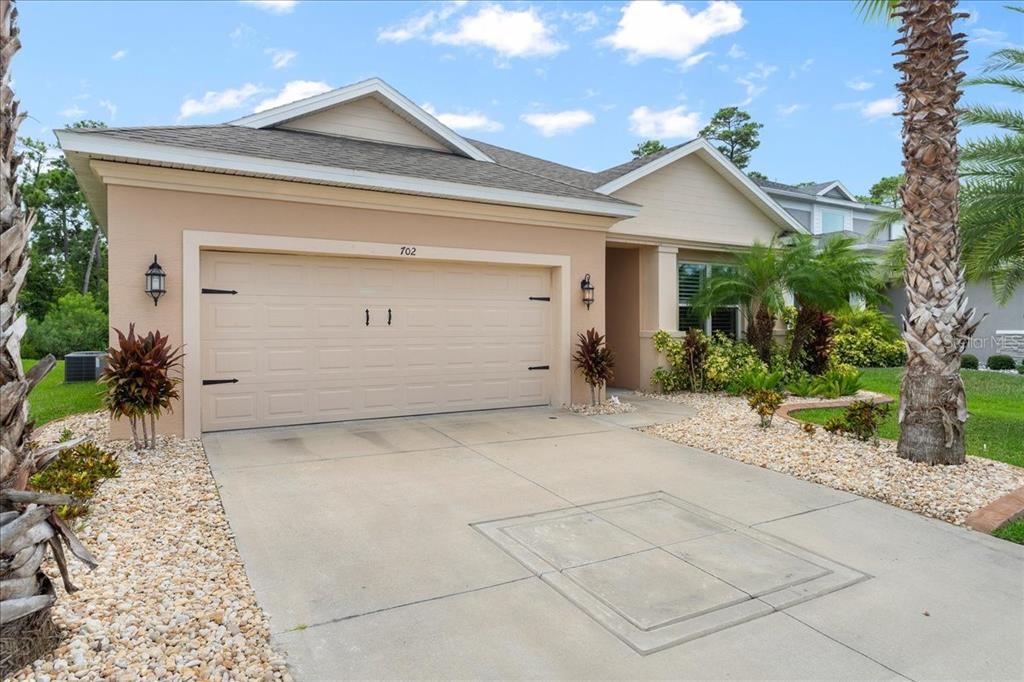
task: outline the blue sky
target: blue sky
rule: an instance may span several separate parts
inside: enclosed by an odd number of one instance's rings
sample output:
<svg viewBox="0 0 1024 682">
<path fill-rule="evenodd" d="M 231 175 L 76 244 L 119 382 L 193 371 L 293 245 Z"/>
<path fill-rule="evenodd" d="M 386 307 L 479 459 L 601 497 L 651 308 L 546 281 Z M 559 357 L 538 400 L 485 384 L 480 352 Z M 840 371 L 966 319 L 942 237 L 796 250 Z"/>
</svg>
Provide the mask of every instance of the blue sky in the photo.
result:
<svg viewBox="0 0 1024 682">
<path fill-rule="evenodd" d="M 15 90 L 31 117 L 21 134 L 53 140 L 52 130 L 86 117 L 114 126 L 216 123 L 231 120 L 259 108 L 373 76 L 381 77 L 465 135 L 581 168 L 597 170 L 625 161 L 638 141 L 654 136 L 669 144 L 689 139 L 720 106 L 739 105 L 765 126 L 749 167 L 785 183 L 839 178 L 855 192 L 864 192 L 878 177 L 900 172 L 899 121 L 890 115 L 897 104 L 892 52 L 895 28 L 861 22 L 851 2 L 503 2 L 497 3 L 345 2 L 274 0 L 267 2 L 19 2 L 23 48 L 14 62 Z M 992 50 L 1024 42 L 1024 22 L 997 2 L 963 2 L 959 8 L 972 14 L 957 27 L 970 36 L 967 75 L 975 73 Z M 991 87 L 970 88 L 963 102 L 1008 105 L 1005 94 Z"/>
</svg>

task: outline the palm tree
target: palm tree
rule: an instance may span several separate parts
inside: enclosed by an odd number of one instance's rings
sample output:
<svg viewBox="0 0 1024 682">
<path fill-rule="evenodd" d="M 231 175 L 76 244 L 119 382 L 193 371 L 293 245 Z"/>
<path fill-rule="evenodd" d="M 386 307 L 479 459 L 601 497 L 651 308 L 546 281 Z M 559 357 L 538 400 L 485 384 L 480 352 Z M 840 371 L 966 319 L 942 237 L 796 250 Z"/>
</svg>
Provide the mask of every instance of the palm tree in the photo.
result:
<svg viewBox="0 0 1024 682">
<path fill-rule="evenodd" d="M 772 335 L 776 320 L 785 305 L 784 292 L 790 260 L 776 240 L 766 245 L 756 241 L 749 249 L 734 254 L 729 265 L 713 269 L 709 277 L 703 280 L 697 293 L 692 300 L 692 305 L 699 316 L 706 317 L 715 309 L 727 305 L 739 305 L 743 311 L 746 322 L 746 339 L 756 350 L 761 360 L 768 364 L 770 360 Z"/>
<path fill-rule="evenodd" d="M 854 238 L 835 236 L 819 244 L 810 235 L 799 235 L 782 245 L 777 239 L 768 244 L 756 243 L 748 249 L 734 255 L 729 266 L 715 268 L 703 282 L 693 300 L 693 305 L 699 315 L 705 317 L 718 307 L 738 304 L 744 311 L 747 339 L 766 363 L 770 361 L 775 322 L 785 307 L 785 292 L 791 293 L 800 308 L 789 354 L 793 362 L 799 358 L 815 322 L 821 313 L 837 309 L 848 303 L 851 294 L 875 300 L 880 284 L 875 275 L 871 256 L 854 248 L 857 242 Z"/>
<path fill-rule="evenodd" d="M 900 191 L 906 238 L 907 257 L 904 278 L 908 304 L 904 317 L 904 338 L 908 346 L 907 368 L 901 383 L 899 412 L 900 434 L 897 451 L 902 458 L 935 464 L 964 463 L 964 425 L 967 418 L 966 397 L 959 370 L 961 352 L 977 324 L 970 321 L 975 312 L 967 306 L 964 273 L 960 263 L 961 243 L 957 227 L 959 185 L 957 135 L 959 90 L 963 74 L 957 68 L 965 58 L 965 35 L 953 32 L 953 22 L 968 15 L 955 12 L 956 0 L 863 0 L 859 3 L 864 15 L 899 19 L 901 36 L 896 42 L 901 59 L 895 67 L 903 74 L 898 87 L 903 97 L 903 142 L 905 182 Z"/>
<path fill-rule="evenodd" d="M 34 216 L 25 213 L 16 177 L 22 154 L 15 152 L 16 131 L 27 114 L 19 112 L 10 83 L 10 60 L 20 46 L 15 10 L 12 0 L 0 0 L 0 179 L 0 323 L 0 670 L 15 670 L 53 644 L 53 625 L 48 611 L 55 599 L 54 588 L 39 566 L 50 549 L 69 592 L 76 589 L 70 581 L 63 545 L 90 567 L 96 562 L 54 510 L 55 505 L 76 503 L 71 497 L 30 490 L 29 478 L 52 462 L 60 451 L 77 444 L 77 440 L 46 448 L 29 448 L 32 424 L 28 417 L 27 395 L 56 363 L 51 355 L 39 362 L 27 374 L 23 371 L 19 343 L 26 329 L 26 317 L 19 312 L 17 298 L 29 266 L 26 249 Z"/>
<path fill-rule="evenodd" d="M 991 125 L 1000 128 L 1004 133 L 967 143 L 961 155 L 961 176 L 965 182 L 962 195 L 961 226 L 968 277 L 972 279 L 990 279 L 997 302 L 1006 305 L 1016 288 L 1024 283 L 1024 111 L 973 105 L 964 112 L 963 121 L 970 125 Z M 1024 49 L 1004 48 L 991 54 L 984 69 L 987 75 L 969 80 L 967 85 L 994 85 L 1006 87 L 1018 102 L 1024 95 L 1024 79 L 1015 73 L 1024 69 Z M 1024 14 L 1024 7 L 1006 7 L 1012 11 Z"/>
<path fill-rule="evenodd" d="M 800 359 L 816 324 L 823 313 L 835 311 L 847 306 L 852 295 L 873 303 L 879 300 L 883 282 L 876 274 L 876 267 L 872 255 L 856 248 L 858 240 L 852 237 L 832 236 L 816 246 L 814 238 L 808 235 L 799 235 L 793 240 L 789 257 L 791 265 L 788 269 L 786 287 L 792 293 L 798 309 L 789 351 L 789 360 L 794 363 Z"/>
</svg>

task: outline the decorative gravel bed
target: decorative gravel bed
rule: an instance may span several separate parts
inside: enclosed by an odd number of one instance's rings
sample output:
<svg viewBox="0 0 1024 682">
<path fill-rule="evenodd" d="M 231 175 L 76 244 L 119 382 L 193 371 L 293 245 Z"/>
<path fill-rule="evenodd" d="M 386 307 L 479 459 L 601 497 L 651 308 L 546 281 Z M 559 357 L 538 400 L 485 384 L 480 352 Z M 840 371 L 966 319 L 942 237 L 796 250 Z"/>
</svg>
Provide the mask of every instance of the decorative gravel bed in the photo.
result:
<svg viewBox="0 0 1024 682">
<path fill-rule="evenodd" d="M 1024 485 L 1024 469 L 996 461 L 970 456 L 963 466 L 934 466 L 907 461 L 897 457 L 895 441 L 883 440 L 877 445 L 830 434 L 819 427 L 814 434 L 806 434 L 798 424 L 777 417 L 769 429 L 760 429 L 757 418 L 743 399 L 719 394 L 678 394 L 659 398 L 691 406 L 698 411 L 694 417 L 677 422 L 646 427 L 642 431 L 659 437 L 870 498 L 960 525 L 971 512 Z"/>
<path fill-rule="evenodd" d="M 78 435 L 91 435 L 95 442 L 119 454 L 121 477 L 104 482 L 93 499 L 92 509 L 77 528 L 81 539 L 100 561 L 93 572 L 72 560 L 72 579 L 81 590 L 70 596 L 60 590 L 52 616 L 66 637 L 54 652 L 12 676 L 16 680 L 136 679 L 159 680 L 290 680 L 283 655 L 270 648 L 268 620 L 257 604 L 240 559 L 200 442 L 160 436 L 156 452 L 134 452 L 129 441 L 103 442 L 108 419 L 100 412 L 49 423 L 34 435 L 40 443 L 56 440 L 65 426 Z M 54 565 L 49 566 L 52 579 L 59 585 Z"/>
<path fill-rule="evenodd" d="M 570 411 L 579 414 L 588 416 L 603 415 L 610 415 L 628 413 L 635 411 L 635 407 L 627 402 L 620 401 L 617 396 L 610 396 L 608 399 L 597 405 L 573 403 L 569 408 Z"/>
</svg>

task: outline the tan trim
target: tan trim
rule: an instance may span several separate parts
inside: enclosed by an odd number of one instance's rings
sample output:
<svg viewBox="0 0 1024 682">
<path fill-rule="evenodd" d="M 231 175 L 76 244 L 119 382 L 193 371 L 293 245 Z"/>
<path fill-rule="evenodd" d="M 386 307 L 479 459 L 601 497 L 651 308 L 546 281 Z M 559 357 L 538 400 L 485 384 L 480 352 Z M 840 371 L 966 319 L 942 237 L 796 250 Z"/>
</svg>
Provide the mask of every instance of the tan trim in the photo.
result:
<svg viewBox="0 0 1024 682">
<path fill-rule="evenodd" d="M 164 168 L 106 161 L 92 160 L 89 165 L 105 184 L 202 193 L 347 207 L 462 218 L 596 231 L 606 231 L 620 219 L 616 218 L 447 199 L 268 179 L 235 176 L 180 169 Z"/>
<path fill-rule="evenodd" d="M 186 438 L 200 437 L 201 429 L 200 302 L 200 257 L 202 249 L 216 249 L 401 259 L 398 244 L 187 230 L 182 231 L 183 275 L 182 310 L 183 336 L 186 352 L 184 359 L 184 429 Z M 555 351 L 553 355 L 555 384 L 553 403 L 568 404 L 571 400 L 571 369 L 569 363 L 571 352 L 571 260 L 569 256 L 418 245 L 415 260 L 462 261 L 551 267 L 553 271 L 552 304 L 558 306 L 555 321 Z"/>
</svg>

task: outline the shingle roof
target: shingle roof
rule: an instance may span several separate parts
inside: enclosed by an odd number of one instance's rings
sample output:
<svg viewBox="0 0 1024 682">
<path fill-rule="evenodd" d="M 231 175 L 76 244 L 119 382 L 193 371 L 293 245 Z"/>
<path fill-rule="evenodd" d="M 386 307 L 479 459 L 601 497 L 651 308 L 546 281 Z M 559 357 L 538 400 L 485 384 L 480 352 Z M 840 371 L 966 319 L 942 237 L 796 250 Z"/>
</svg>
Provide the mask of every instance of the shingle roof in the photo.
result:
<svg viewBox="0 0 1024 682">
<path fill-rule="evenodd" d="M 792 185 L 769 180 L 755 179 L 755 183 L 762 187 L 806 194 L 813 196 L 817 196 L 819 192 L 838 181 L 834 180 L 821 183 L 816 183 L 805 185 Z"/>
<path fill-rule="evenodd" d="M 269 159 L 498 188 L 555 196 L 600 201 L 612 204 L 631 205 L 624 201 L 591 191 L 568 172 L 589 175 L 585 172 L 481 143 L 484 153 L 494 152 L 495 163 L 474 160 L 460 155 L 420 148 L 408 147 L 303 131 L 270 128 L 262 129 L 225 124 L 211 125 L 90 129 L 76 129 L 72 132 L 125 140 L 220 152 Z M 565 173 L 540 172 L 541 166 L 565 169 Z"/>
<path fill-rule="evenodd" d="M 592 172 L 574 168 L 472 139 L 471 142 L 497 161 L 510 167 L 519 169 L 587 189 L 595 189 L 684 146 L 692 140 L 643 157 L 636 158 L 629 161 L 598 172 Z"/>
</svg>

